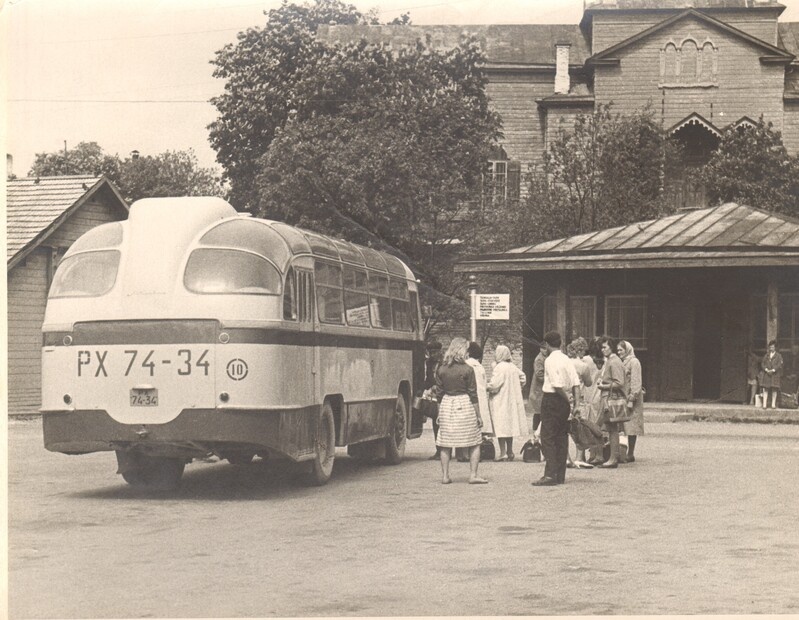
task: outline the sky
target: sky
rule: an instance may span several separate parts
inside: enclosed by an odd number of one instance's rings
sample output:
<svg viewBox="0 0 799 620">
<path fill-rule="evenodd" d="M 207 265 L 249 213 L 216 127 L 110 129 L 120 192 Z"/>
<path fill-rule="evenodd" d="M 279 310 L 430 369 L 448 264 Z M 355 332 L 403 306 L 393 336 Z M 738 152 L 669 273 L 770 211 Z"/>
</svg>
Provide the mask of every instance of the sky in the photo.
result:
<svg viewBox="0 0 799 620">
<path fill-rule="evenodd" d="M 70 148 L 82 141 L 95 141 L 108 153 L 125 157 L 133 150 L 152 155 L 168 150 L 194 150 L 202 166 L 215 166 L 215 154 L 208 142 L 207 125 L 215 119 L 215 110 L 208 100 L 222 91 L 223 82 L 212 77 L 214 52 L 235 41 L 238 31 L 265 24 L 264 12 L 279 6 L 280 0 L 21 0 L 0 0 L 0 86 L 5 105 L 6 122 L 0 128 L 0 142 L 13 157 L 13 172 L 22 177 L 29 171 L 36 153 Z M 388 21 L 407 11 L 415 24 L 579 23 L 584 0 L 349 0 L 363 12 L 376 7 L 381 21 Z M 799 21 L 799 0 L 786 0 L 782 21 Z"/>
</svg>

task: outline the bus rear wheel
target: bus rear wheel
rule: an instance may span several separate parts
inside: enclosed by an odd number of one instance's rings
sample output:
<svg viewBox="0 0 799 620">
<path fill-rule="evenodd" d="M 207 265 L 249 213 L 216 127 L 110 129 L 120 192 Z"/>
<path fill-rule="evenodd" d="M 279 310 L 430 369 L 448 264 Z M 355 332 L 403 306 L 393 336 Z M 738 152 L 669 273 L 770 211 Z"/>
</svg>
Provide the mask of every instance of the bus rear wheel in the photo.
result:
<svg viewBox="0 0 799 620">
<path fill-rule="evenodd" d="M 134 487 L 160 491 L 172 490 L 178 487 L 185 467 L 185 461 L 179 458 L 157 457 L 139 454 L 135 456 L 135 465 L 128 467 L 120 472 L 124 480 L 130 485 Z"/>
<path fill-rule="evenodd" d="M 316 437 L 314 444 L 314 457 L 311 463 L 311 470 L 306 479 L 309 484 L 317 486 L 324 485 L 331 478 L 335 457 L 335 424 L 333 410 L 329 401 L 325 401 L 317 419 Z"/>
<path fill-rule="evenodd" d="M 393 419 L 393 424 L 391 429 L 391 433 L 385 440 L 385 463 L 393 465 L 399 464 L 403 460 L 406 444 L 407 404 L 404 396 L 400 393 L 397 397 Z"/>
</svg>

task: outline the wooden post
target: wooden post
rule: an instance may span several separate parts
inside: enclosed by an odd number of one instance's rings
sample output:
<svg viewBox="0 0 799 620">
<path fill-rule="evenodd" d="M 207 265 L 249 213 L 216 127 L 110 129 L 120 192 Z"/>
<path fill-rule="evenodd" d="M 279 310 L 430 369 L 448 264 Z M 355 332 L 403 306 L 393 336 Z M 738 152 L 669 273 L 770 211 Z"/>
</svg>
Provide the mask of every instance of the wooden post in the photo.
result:
<svg viewBox="0 0 799 620">
<path fill-rule="evenodd" d="M 769 279 L 767 290 L 767 301 L 766 299 L 767 309 L 766 343 L 777 339 L 778 335 L 779 295 L 779 289 L 775 279 Z"/>
<path fill-rule="evenodd" d="M 571 308 L 569 290 L 568 286 L 562 283 L 557 283 L 556 306 L 557 329 L 561 336 L 564 346 L 567 344 L 571 336 Z"/>
</svg>

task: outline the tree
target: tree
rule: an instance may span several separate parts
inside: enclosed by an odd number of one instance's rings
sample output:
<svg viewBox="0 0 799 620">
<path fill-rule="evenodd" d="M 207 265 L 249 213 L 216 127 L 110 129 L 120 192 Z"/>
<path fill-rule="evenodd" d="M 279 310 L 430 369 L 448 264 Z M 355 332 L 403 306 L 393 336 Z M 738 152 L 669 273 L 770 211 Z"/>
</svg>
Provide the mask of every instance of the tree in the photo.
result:
<svg viewBox="0 0 799 620">
<path fill-rule="evenodd" d="M 154 156 L 141 156 L 134 158 L 127 158 L 120 163 L 118 176 L 112 178 L 117 184 L 125 199 L 130 202 L 147 197 L 200 196 L 207 195 L 223 197 L 225 193 L 220 176 L 213 169 L 200 167 L 193 150 L 187 151 L 167 151 Z"/>
<path fill-rule="evenodd" d="M 211 100 L 218 110 L 219 118 L 208 126 L 210 141 L 231 187 L 231 200 L 238 208 L 247 208 L 256 203 L 254 186 L 258 160 L 265 152 L 279 128 L 283 127 L 291 111 L 298 108 L 301 100 L 295 88 L 297 71 L 324 54 L 327 48 L 316 38 L 317 26 L 330 23 L 343 24 L 365 23 L 367 19 L 355 7 L 336 0 L 316 0 L 311 4 L 290 4 L 284 0 L 280 8 L 268 11 L 266 25 L 262 28 L 251 28 L 239 34 L 237 43 L 227 45 L 216 53 L 214 77 L 225 80 L 224 93 Z"/>
<path fill-rule="evenodd" d="M 224 189 L 220 176 L 212 169 L 201 167 L 193 151 L 167 151 L 158 155 L 129 157 L 123 160 L 116 155 L 107 155 L 96 142 L 81 142 L 72 150 L 37 154 L 28 176 L 104 175 L 114 182 L 128 203 L 147 197 L 215 195 L 224 196 Z"/>
<path fill-rule="evenodd" d="M 768 210 L 799 216 L 799 158 L 789 155 L 783 144 L 780 132 L 774 130 L 772 123 L 765 123 L 762 116 L 756 125 L 742 124 L 728 128 L 724 133 L 718 147 L 698 176 L 706 188 L 711 203 L 734 202 Z"/>
<path fill-rule="evenodd" d="M 36 154 L 35 159 L 28 176 L 51 176 L 84 175 L 100 176 L 104 174 L 111 177 L 117 174 L 119 169 L 119 161 L 118 157 L 105 154 L 100 146 L 95 142 L 81 142 L 73 148 L 63 151 Z"/>
<path fill-rule="evenodd" d="M 464 39 L 458 47 L 446 52 L 436 51 L 420 40 L 414 47 L 394 49 L 361 41 L 340 45 L 326 45 L 314 38 L 318 10 L 334 8 L 340 11 L 337 22 L 360 23 L 363 17 L 336 2 L 320 0 L 311 6 L 286 5 L 270 13 L 266 28 L 241 34 L 237 48 L 227 47 L 217 55 L 217 75 L 228 79 L 225 95 L 215 101 L 221 117 L 211 127 L 212 139 L 233 189 L 233 199 L 257 213 L 392 252 L 405 259 L 432 289 L 423 292 L 423 301 L 443 314 L 453 312 L 450 295 L 466 293 L 461 278 L 453 275 L 452 265 L 465 230 L 474 223 L 482 169 L 499 134 L 500 120 L 489 108 L 482 69 L 483 57 L 475 41 Z"/>
<path fill-rule="evenodd" d="M 629 115 L 613 114 L 610 105 L 599 105 L 592 114 L 581 114 L 575 118 L 573 126 L 564 126 L 543 156 L 543 164 L 527 173 L 527 199 L 496 204 L 486 215 L 498 224 L 488 242 L 498 251 L 546 240 L 579 234 L 660 216 L 672 209 L 665 191 L 665 179 L 675 172 L 680 160 L 678 146 L 667 139 L 648 108 Z"/>
</svg>

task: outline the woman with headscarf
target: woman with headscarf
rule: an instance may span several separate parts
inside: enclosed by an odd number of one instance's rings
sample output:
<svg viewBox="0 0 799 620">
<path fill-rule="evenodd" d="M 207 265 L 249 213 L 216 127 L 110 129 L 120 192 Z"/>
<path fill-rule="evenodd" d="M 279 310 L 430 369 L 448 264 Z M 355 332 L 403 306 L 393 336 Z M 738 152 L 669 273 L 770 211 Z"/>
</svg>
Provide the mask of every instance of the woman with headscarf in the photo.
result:
<svg viewBox="0 0 799 620">
<path fill-rule="evenodd" d="M 495 361 L 496 365 L 493 371 L 491 380 L 487 386 L 489 397 L 489 404 L 495 435 L 497 436 L 500 450 L 498 460 L 512 461 L 514 457 L 513 448 L 513 437 L 520 436 L 528 434 L 527 423 L 522 392 L 522 373 L 512 362 L 509 348 L 500 344 L 495 350 Z"/>
<path fill-rule="evenodd" d="M 468 343 L 464 338 L 457 337 L 452 340 L 436 372 L 436 381 L 439 388 L 439 407 L 438 420 L 439 426 L 436 443 L 440 451 L 443 484 L 450 484 L 449 467 L 453 448 L 469 448 L 470 475 L 469 484 L 486 484 L 487 480 L 478 476 L 477 472 L 479 464 L 482 420 L 480 411 L 474 370 L 466 362 Z"/>
<path fill-rule="evenodd" d="M 621 409 L 626 407 L 625 372 L 623 364 L 616 353 L 616 342 L 611 338 L 606 336 L 601 338 L 601 350 L 605 359 L 601 369 L 597 384 L 601 394 L 600 403 L 600 418 L 602 422 L 602 428 L 608 432 L 610 447 L 610 456 L 608 460 L 599 466 L 603 468 L 617 468 L 619 463 L 620 441 L 619 434 L 623 427 L 623 422 L 617 420 L 621 415 Z"/>
<path fill-rule="evenodd" d="M 633 346 L 627 341 L 620 341 L 617 346 L 617 352 L 624 365 L 625 373 L 625 387 L 627 394 L 627 405 L 632 413 L 632 419 L 624 424 L 624 430 L 628 440 L 626 462 L 635 462 L 634 452 L 638 435 L 644 435 L 644 427 L 642 371 L 640 362 L 635 355 Z"/>
</svg>

